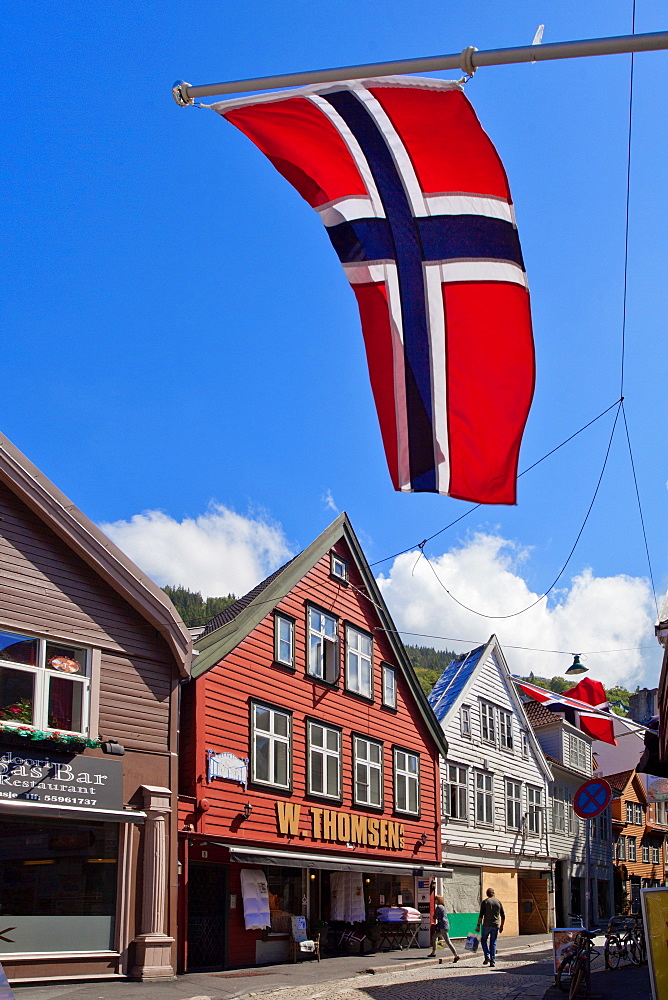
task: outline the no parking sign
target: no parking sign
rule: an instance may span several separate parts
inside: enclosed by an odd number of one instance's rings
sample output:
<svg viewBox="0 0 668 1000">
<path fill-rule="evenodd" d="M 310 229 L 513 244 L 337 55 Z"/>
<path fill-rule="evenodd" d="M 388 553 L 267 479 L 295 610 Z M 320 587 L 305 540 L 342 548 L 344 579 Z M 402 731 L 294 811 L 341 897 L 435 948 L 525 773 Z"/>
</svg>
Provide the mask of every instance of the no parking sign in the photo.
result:
<svg viewBox="0 0 668 1000">
<path fill-rule="evenodd" d="M 594 818 L 604 811 L 612 798 L 612 788 L 604 778 L 596 778 L 589 780 L 579 787 L 574 796 L 573 807 L 576 814 L 580 817 L 586 819 Z"/>
</svg>

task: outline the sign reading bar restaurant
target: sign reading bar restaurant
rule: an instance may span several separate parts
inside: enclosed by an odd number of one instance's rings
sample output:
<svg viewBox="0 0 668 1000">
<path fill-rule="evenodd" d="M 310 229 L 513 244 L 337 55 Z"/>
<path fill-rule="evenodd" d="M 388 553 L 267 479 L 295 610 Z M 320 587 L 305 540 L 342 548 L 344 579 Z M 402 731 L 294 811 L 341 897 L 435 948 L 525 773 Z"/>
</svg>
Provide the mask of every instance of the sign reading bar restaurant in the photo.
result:
<svg viewBox="0 0 668 1000">
<path fill-rule="evenodd" d="M 77 754 L 54 754 L 50 752 L 18 748 L 6 749 L 0 746 L 0 801 L 4 799 L 49 805 L 106 810 L 121 810 L 123 806 L 122 779 L 122 764 L 118 761 Z"/>
<path fill-rule="evenodd" d="M 352 814 L 323 808 L 310 807 L 311 827 L 309 834 L 313 840 L 317 840 L 395 850 L 404 850 L 404 824 L 389 820 Z M 302 805 L 283 801 L 276 801 L 277 829 L 280 834 L 304 837 L 308 834 L 300 828 Z"/>
</svg>

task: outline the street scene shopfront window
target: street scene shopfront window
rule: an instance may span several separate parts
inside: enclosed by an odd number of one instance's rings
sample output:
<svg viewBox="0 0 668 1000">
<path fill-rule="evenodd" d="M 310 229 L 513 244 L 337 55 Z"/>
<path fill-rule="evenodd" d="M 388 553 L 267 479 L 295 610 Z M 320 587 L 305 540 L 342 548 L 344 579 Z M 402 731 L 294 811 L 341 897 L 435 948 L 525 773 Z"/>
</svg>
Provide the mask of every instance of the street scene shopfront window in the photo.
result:
<svg viewBox="0 0 668 1000">
<path fill-rule="evenodd" d="M 362 737 L 354 736 L 353 741 L 355 783 L 354 788 L 354 798 L 355 804 L 381 808 L 383 803 L 382 794 L 382 759 L 383 749 L 382 744 Z"/>
<path fill-rule="evenodd" d="M 87 823 L 59 820 L 23 820 L 5 817 L 0 825 L 0 901 L 4 932 L 0 937 L 0 958 L 8 954 L 41 952 L 106 951 L 115 949 L 115 926 L 118 856 L 118 824 L 95 822 Z"/>
<path fill-rule="evenodd" d="M 419 756 L 399 749 L 394 749 L 395 811 L 418 815 L 420 803 L 419 796 Z"/>
<path fill-rule="evenodd" d="M 0 721 L 11 724 L 33 726 L 42 730 L 55 730 L 86 734 L 88 725 L 89 687 L 89 650 L 64 643 L 7 632 L 0 630 Z"/>
<path fill-rule="evenodd" d="M 253 703 L 251 707 L 251 724 L 252 778 L 254 782 L 286 789 L 290 787 L 291 773 L 291 713 L 258 703 Z"/>
<path fill-rule="evenodd" d="M 291 930 L 291 917 L 302 915 L 302 899 L 303 895 L 302 872 L 301 868 L 266 866 L 265 871 L 268 889 L 271 927 L 273 933 L 289 934 Z"/>
<path fill-rule="evenodd" d="M 316 795 L 331 798 L 339 799 L 341 795 L 341 730 L 312 721 L 308 721 L 309 780 L 309 793 Z"/>
</svg>

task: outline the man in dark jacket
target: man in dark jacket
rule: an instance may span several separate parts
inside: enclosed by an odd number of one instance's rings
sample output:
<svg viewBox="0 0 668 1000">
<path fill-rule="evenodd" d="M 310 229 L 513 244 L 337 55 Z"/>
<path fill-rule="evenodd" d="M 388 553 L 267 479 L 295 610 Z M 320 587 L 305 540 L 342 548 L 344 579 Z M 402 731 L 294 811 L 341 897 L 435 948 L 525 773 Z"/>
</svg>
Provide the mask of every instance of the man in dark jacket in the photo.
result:
<svg viewBox="0 0 668 1000">
<path fill-rule="evenodd" d="M 505 915 L 502 903 L 496 898 L 494 889 L 488 888 L 486 892 L 486 897 L 482 902 L 476 932 L 482 926 L 481 942 L 484 956 L 483 965 L 495 966 L 497 935 L 503 931 L 505 920 Z"/>
</svg>

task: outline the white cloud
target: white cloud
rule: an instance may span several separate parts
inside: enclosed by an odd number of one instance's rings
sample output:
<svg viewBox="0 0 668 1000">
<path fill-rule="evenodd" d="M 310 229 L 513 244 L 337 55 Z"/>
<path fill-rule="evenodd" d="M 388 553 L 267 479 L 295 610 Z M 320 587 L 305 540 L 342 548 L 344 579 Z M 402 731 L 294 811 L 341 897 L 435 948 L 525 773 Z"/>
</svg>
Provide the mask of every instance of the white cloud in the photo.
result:
<svg viewBox="0 0 668 1000">
<path fill-rule="evenodd" d="M 338 515 L 339 509 L 335 502 L 330 489 L 328 489 L 321 499 L 324 505 L 326 510 L 331 510 Z"/>
<path fill-rule="evenodd" d="M 129 519 L 99 525 L 101 529 L 146 573 L 160 585 L 182 585 L 205 596 L 225 596 L 229 593 L 241 596 L 290 558 L 292 553 L 280 525 L 273 523 L 262 513 L 245 517 L 219 504 L 211 504 L 206 514 L 178 521 L 162 511 L 150 510 Z"/>
<path fill-rule="evenodd" d="M 460 639 L 465 642 L 441 641 L 405 635 L 404 640 L 411 644 L 453 648 L 463 652 L 486 640 L 492 632 L 497 634 L 512 673 L 563 676 L 571 661 L 570 656 L 510 649 L 511 644 L 538 649 L 591 653 L 586 662 L 592 676 L 609 686 L 620 683 L 632 689 L 638 684 L 656 686 L 660 664 L 660 650 L 654 637 L 651 592 L 646 580 L 621 574 L 613 577 L 597 577 L 587 568 L 571 579 L 569 584 L 521 615 L 506 619 L 484 618 L 461 607 L 447 594 L 424 559 L 418 559 L 418 550 L 397 557 L 387 575 L 378 581 L 399 630 Z M 480 532 L 472 534 L 464 543 L 430 560 L 443 585 L 466 607 L 490 615 L 511 614 L 529 605 L 541 595 L 532 591 L 519 572 L 530 559 L 530 551 L 500 536 Z M 593 655 L 595 650 L 625 650 Z"/>
</svg>

